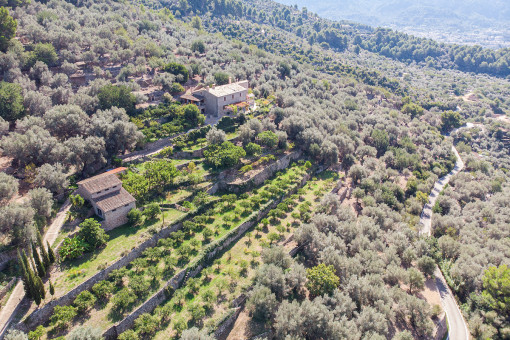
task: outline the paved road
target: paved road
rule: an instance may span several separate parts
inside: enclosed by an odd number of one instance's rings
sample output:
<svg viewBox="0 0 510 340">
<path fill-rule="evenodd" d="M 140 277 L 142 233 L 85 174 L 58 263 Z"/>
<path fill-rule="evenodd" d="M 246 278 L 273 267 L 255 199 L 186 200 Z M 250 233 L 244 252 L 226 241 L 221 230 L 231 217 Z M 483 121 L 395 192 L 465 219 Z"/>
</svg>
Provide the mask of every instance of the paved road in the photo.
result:
<svg viewBox="0 0 510 340">
<path fill-rule="evenodd" d="M 434 185 L 434 187 L 429 195 L 429 202 L 425 205 L 420 218 L 420 224 L 422 225 L 422 229 L 420 231 L 420 235 L 426 235 L 430 236 L 431 232 L 431 223 L 432 209 L 435 204 L 439 194 L 450 180 L 452 176 L 453 176 L 463 169 L 464 164 L 457 151 L 455 147 L 452 147 L 452 151 L 456 154 L 457 160 L 455 166 L 450 173 L 439 179 Z"/>
<path fill-rule="evenodd" d="M 16 310 L 25 296 L 22 282 L 20 279 L 12 292 L 6 304 L 0 312 L 0 339 L 2 339 L 6 332 L 15 314 Z M 61 228 L 64 223 L 66 215 L 72 205 L 67 199 L 60 209 L 52 223 L 45 234 L 43 240 L 44 243 L 48 242 L 52 245 L 57 238 Z"/>
<path fill-rule="evenodd" d="M 440 294 L 442 304 L 446 314 L 448 322 L 449 334 L 448 336 L 449 340 L 468 340 L 470 337 L 466 322 L 465 321 L 453 295 L 446 282 L 439 268 L 436 265 L 435 277 L 436 275 L 436 285 Z M 429 202 L 425 205 L 420 218 L 420 223 L 422 227 L 419 234 L 430 236 L 431 232 L 432 206 L 433 208 L 439 194 L 454 175 L 463 169 L 464 164 L 455 147 L 453 145 L 452 149 L 456 156 L 457 160 L 454 169 L 448 174 L 440 179 L 435 183 L 434 187 L 429 196 Z"/>
</svg>

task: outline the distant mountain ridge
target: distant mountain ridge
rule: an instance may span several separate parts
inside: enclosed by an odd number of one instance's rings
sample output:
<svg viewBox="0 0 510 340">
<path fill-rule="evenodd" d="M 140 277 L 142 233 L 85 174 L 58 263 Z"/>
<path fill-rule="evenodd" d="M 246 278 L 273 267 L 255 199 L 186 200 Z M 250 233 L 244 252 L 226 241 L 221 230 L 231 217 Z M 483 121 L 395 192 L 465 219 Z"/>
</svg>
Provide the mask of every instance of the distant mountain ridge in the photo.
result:
<svg viewBox="0 0 510 340">
<path fill-rule="evenodd" d="M 341 1 L 331 0 L 312 1 L 308 0 L 277 0 L 281 3 L 288 5 L 296 4 L 329 19 L 340 20 L 350 20 L 374 26 L 384 26 L 415 34 L 432 38 L 447 42 L 460 43 L 479 44 L 483 46 L 496 48 L 503 47 L 510 47 L 510 1 L 500 0 L 489 1 L 477 0 L 470 0 L 466 1 L 456 0 L 348 0 Z"/>
</svg>

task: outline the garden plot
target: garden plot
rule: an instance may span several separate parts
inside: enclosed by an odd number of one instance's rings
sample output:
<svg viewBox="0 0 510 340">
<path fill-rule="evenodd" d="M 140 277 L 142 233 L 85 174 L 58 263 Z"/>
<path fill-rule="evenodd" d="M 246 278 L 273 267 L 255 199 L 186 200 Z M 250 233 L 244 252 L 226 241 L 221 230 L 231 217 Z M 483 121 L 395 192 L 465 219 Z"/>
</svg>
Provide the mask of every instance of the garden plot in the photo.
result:
<svg viewBox="0 0 510 340">
<path fill-rule="evenodd" d="M 249 232 L 214 261 L 212 265 L 204 269 L 199 276 L 189 279 L 185 286 L 175 291 L 174 295 L 166 304 L 159 307 L 150 315 L 145 313 L 135 323 L 135 330 L 142 336 L 148 336 L 152 338 L 156 329 L 161 329 L 155 336 L 156 339 L 168 339 L 176 336 L 191 323 L 196 323 L 200 320 L 206 321 L 197 325 L 214 329 L 234 311 L 230 307 L 233 300 L 251 286 L 255 271 L 260 261 L 262 250 L 274 244 L 281 243 L 286 243 L 288 248 L 292 248 L 292 243 L 287 241 L 301 219 L 306 220 L 310 218 L 310 214 L 324 195 L 331 190 L 337 175 L 331 172 L 326 172 L 311 180 L 295 194 L 287 198 L 268 214 L 269 218 L 265 218 L 255 227 L 255 231 Z"/>
<path fill-rule="evenodd" d="M 66 306 L 56 309 L 48 330 L 53 335 L 65 333 L 68 326 L 89 325 L 107 328 L 127 315 L 146 300 L 148 296 L 162 287 L 175 273 L 187 267 L 188 263 L 194 263 L 203 253 L 204 248 L 210 243 L 221 239 L 252 216 L 251 212 L 258 210 L 257 206 L 262 206 L 274 201 L 285 194 L 285 190 L 297 185 L 306 173 L 304 166 L 294 166 L 275 178 L 267 181 L 263 187 L 250 193 L 246 193 L 239 196 L 233 195 L 225 195 L 215 207 L 189 221 L 183 222 L 183 229 L 173 233 L 170 238 L 160 240 L 157 247 L 145 249 L 143 256 L 132 261 L 127 267 L 111 272 L 109 281 L 102 281 L 92 288 L 92 293 L 85 291 L 78 296 L 72 306 Z"/>
</svg>

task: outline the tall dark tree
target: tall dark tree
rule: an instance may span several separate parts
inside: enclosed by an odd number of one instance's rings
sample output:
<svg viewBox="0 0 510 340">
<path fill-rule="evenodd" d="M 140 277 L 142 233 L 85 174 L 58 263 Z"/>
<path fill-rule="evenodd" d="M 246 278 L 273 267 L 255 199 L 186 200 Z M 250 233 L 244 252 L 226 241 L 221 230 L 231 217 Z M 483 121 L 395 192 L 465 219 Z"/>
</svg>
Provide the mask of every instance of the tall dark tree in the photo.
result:
<svg viewBox="0 0 510 340">
<path fill-rule="evenodd" d="M 46 274 L 46 269 L 44 266 L 44 265 L 41 260 L 35 244 L 34 242 L 31 243 L 32 253 L 33 259 L 34 259 L 37 271 L 39 277 L 44 277 Z"/>
<path fill-rule="evenodd" d="M 10 16 L 9 11 L 4 7 L 0 7 L 0 50 L 4 53 L 7 49 L 10 41 L 15 35 L 17 27 L 17 21 Z"/>
</svg>

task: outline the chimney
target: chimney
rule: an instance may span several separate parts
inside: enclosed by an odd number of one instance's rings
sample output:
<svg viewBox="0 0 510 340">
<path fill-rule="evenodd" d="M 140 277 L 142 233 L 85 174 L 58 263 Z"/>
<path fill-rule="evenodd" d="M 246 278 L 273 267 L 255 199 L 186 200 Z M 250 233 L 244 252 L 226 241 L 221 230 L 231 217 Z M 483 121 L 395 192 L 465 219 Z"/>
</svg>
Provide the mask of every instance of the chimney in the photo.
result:
<svg viewBox="0 0 510 340">
<path fill-rule="evenodd" d="M 232 83 L 232 79 L 229 75 L 229 84 L 231 84 Z"/>
</svg>

